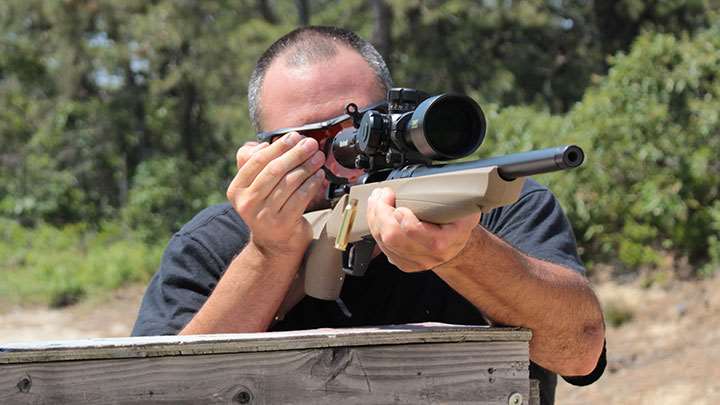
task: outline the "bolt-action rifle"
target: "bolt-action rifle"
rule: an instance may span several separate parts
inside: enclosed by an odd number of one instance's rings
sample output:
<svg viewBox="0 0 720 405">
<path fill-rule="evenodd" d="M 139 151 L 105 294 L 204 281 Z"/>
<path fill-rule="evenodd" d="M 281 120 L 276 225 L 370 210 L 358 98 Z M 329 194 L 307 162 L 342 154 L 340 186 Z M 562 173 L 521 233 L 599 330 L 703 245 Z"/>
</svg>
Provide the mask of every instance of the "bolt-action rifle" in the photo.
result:
<svg viewBox="0 0 720 405">
<path fill-rule="evenodd" d="M 472 213 L 489 211 L 494 208 L 514 203 L 518 198 L 526 176 L 579 167 L 584 161 L 583 150 L 574 145 L 569 145 L 467 162 L 433 165 L 433 161 L 444 161 L 462 158 L 471 154 L 482 144 L 486 129 L 484 114 L 478 104 L 468 96 L 443 94 L 431 97 L 414 89 L 394 88 L 389 91 L 387 103 L 381 103 L 360 111 L 355 104 L 348 104 L 345 115 L 317 124 L 315 130 L 329 130 L 351 120 L 353 124 L 343 129 L 330 141 L 325 144 L 325 152 L 344 167 L 364 169 L 366 173 L 354 184 L 325 170 L 330 183 L 327 196 L 332 208 L 305 213 L 305 217 L 312 226 L 314 239 L 305 257 L 297 283 L 304 283 L 305 294 L 319 299 L 337 300 L 346 275 L 362 276 L 367 269 L 375 244 L 371 236 L 365 216 L 368 198 L 374 189 L 388 187 L 395 192 L 397 207 L 407 207 L 422 221 L 440 224 L 450 223 Z M 295 129 L 289 128 L 259 135 L 260 140 L 271 140 L 275 136 Z"/>
</svg>

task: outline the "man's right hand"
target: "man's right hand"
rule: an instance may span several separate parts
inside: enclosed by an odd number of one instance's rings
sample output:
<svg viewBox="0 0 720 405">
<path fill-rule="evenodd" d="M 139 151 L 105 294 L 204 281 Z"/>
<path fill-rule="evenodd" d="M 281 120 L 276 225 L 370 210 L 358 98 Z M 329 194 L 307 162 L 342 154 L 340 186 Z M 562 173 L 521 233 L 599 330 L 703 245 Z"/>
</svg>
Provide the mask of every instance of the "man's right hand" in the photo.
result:
<svg viewBox="0 0 720 405">
<path fill-rule="evenodd" d="M 293 131 L 271 144 L 252 142 L 248 142 L 237 151 L 236 158 L 238 171 L 227 190 L 227 198 L 251 231 L 251 242 L 261 253 L 275 255 L 304 253 L 312 238 L 311 230 L 308 222 L 302 216 L 308 205 L 320 190 L 325 175 L 321 169 L 325 161 L 324 155 L 319 149 L 317 141 L 312 138 L 306 138 Z"/>
</svg>

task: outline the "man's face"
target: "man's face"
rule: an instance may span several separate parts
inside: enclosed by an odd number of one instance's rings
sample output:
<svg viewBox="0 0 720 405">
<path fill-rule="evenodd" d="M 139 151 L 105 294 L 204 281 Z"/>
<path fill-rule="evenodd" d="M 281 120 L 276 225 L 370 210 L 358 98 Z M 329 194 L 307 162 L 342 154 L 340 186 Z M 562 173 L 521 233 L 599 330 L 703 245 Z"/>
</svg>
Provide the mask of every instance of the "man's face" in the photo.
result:
<svg viewBox="0 0 720 405">
<path fill-rule="evenodd" d="M 372 70 L 364 59 L 356 51 L 340 46 L 337 54 L 329 61 L 303 66 L 287 66 L 282 55 L 273 62 L 266 73 L 260 94 L 261 106 L 260 120 L 264 131 L 293 127 L 325 120 L 339 115 L 345 112 L 345 106 L 353 102 L 361 108 L 383 99 L 385 95 Z M 363 173 L 359 170 L 351 170 L 341 166 L 329 155 L 325 166 L 338 176 L 347 177 L 352 181 Z M 318 195 L 308 209 L 319 209 L 328 184 L 326 180 L 322 193 Z"/>
</svg>

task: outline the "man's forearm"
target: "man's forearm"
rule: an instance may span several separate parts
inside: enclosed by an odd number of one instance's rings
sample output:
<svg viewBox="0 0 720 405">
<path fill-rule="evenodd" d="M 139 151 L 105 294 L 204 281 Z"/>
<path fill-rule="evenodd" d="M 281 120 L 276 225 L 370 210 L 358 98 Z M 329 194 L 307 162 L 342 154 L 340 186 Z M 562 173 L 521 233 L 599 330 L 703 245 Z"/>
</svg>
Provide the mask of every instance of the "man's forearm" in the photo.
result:
<svg viewBox="0 0 720 405">
<path fill-rule="evenodd" d="M 251 241 L 231 263 L 207 301 L 180 334 L 242 333 L 243 332 L 263 332 L 268 329 L 287 293 L 302 259 L 302 254 L 281 254 L 269 256 L 256 248 Z"/>
<path fill-rule="evenodd" d="M 593 370 L 602 349 L 604 338 L 604 325 L 599 303 L 584 277 L 565 267 L 526 256 L 478 225 L 474 231 L 467 245 L 456 258 L 434 269 L 441 278 L 493 320 L 499 323 L 526 327 L 532 330 L 533 337 L 530 343 L 530 356 L 533 361 L 546 368 L 566 376 L 589 374 Z"/>
</svg>

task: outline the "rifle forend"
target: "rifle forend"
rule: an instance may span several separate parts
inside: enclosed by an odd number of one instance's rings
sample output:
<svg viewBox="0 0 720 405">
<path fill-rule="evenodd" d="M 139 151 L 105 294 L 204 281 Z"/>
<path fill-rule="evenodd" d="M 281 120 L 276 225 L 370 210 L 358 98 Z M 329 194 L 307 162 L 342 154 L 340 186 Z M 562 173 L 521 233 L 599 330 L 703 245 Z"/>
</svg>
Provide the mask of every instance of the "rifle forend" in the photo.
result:
<svg viewBox="0 0 720 405">
<path fill-rule="evenodd" d="M 475 161 L 435 166 L 412 165 L 392 171 L 386 181 L 351 186 L 349 193 L 341 197 L 334 208 L 307 213 L 305 217 L 313 227 L 314 239 L 307 253 L 295 288 L 303 288 L 306 294 L 320 299 L 336 300 L 339 296 L 346 272 L 352 274 L 352 269 L 343 271 L 343 252 L 334 247 L 361 241 L 370 235 L 365 215 L 369 196 L 375 188 L 390 188 L 396 193 L 396 207 L 407 207 L 422 221 L 440 224 L 449 223 L 475 212 L 487 212 L 494 208 L 510 204 L 517 200 L 524 184 L 522 177 L 577 167 L 584 162 L 583 150 L 573 145 L 515 154 Z"/>
</svg>

